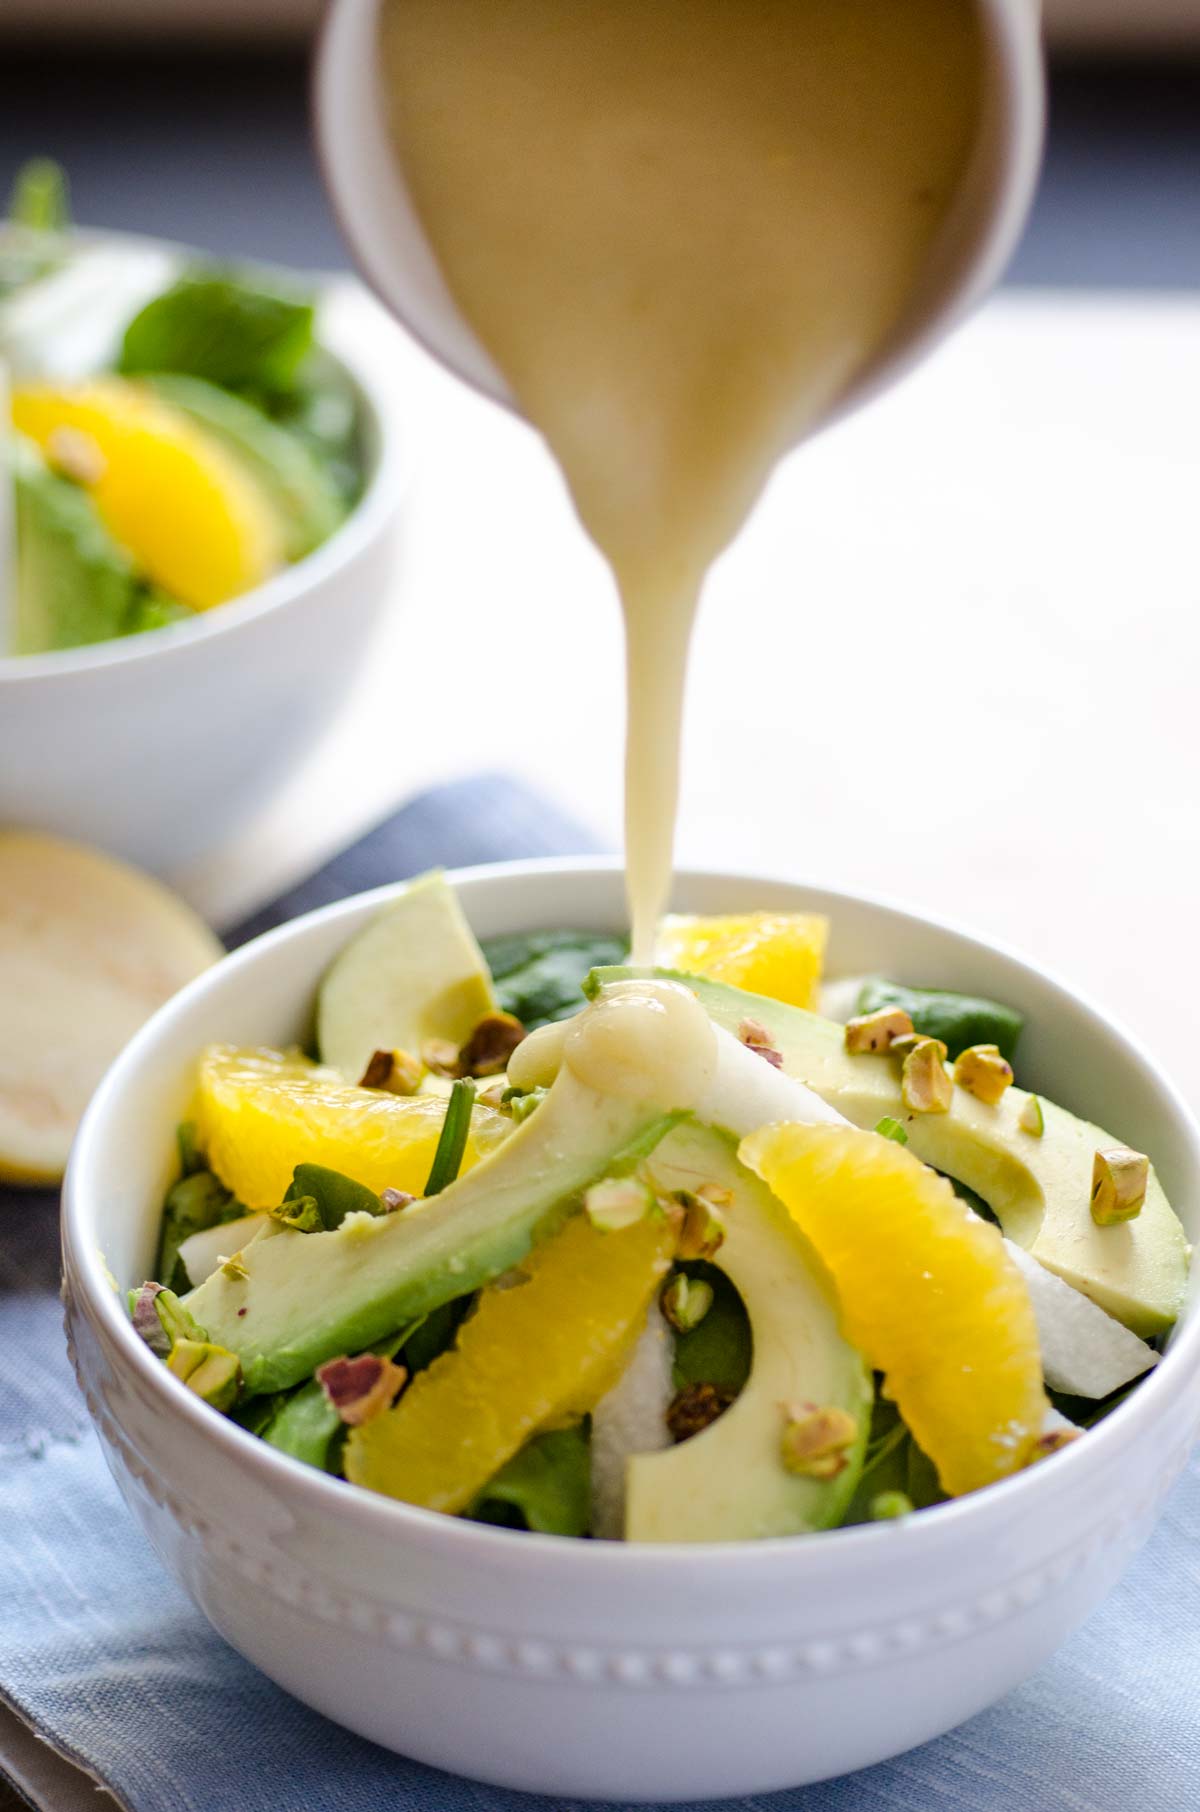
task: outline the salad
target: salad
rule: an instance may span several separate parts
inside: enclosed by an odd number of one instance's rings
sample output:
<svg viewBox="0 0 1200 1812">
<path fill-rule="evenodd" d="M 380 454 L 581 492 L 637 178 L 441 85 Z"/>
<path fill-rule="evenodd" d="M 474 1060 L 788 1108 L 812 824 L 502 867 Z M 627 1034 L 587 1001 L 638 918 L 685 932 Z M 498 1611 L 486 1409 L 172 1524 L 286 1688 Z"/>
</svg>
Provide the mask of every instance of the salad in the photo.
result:
<svg viewBox="0 0 1200 1812">
<path fill-rule="evenodd" d="M 1152 1368 L 1184 1298 L 1189 1248 L 1148 1157 L 1020 1084 L 1022 1015 L 1003 1003 L 871 976 L 822 980 L 827 924 L 819 916 L 772 912 L 664 921 L 654 971 L 631 970 L 622 939 L 559 929 L 477 943 L 446 880 L 434 873 L 412 883 L 341 951 L 319 984 L 311 1051 L 210 1047 L 197 1053 L 194 1103 L 178 1133 L 179 1175 L 166 1194 L 155 1278 L 130 1293 L 132 1324 L 177 1383 L 272 1447 L 348 1482 L 423 1508 L 541 1534 L 648 1542 L 745 1541 L 907 1516 L 1045 1461 L 1087 1433 Z"/>
<path fill-rule="evenodd" d="M 10 484 L 15 541 L 15 597 L 0 630 L 1 652 L 32 654 L 110 640 L 189 618 L 252 589 L 325 542 L 357 500 L 364 480 L 358 398 L 348 375 L 316 339 L 316 298 L 298 277 L 223 266 L 157 244 L 72 234 L 63 175 L 53 164 L 29 165 L 16 182 L 8 225 L 0 227 L 0 372 L 7 368 L 11 433 L 4 433 L 4 396 L 0 385 L 0 451 L 6 438 Z"/>
</svg>

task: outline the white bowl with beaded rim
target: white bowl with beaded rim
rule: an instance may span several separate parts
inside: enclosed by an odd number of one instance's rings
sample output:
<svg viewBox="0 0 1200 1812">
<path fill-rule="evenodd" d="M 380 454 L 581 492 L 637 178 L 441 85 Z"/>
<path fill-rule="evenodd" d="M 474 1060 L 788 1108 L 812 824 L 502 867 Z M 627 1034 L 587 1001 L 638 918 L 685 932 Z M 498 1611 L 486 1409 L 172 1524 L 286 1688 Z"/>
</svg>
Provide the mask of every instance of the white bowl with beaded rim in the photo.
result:
<svg viewBox="0 0 1200 1812">
<path fill-rule="evenodd" d="M 257 939 L 188 986 L 134 1038 L 97 1091 L 76 1140 L 64 1192 L 65 1304 L 77 1373 L 115 1479 L 159 1556 L 227 1640 L 284 1687 L 338 1722 L 396 1751 L 497 1784 L 567 1796 L 665 1800 L 763 1792 L 853 1770 L 920 1743 L 980 1711 L 1037 1668 L 1118 1578 L 1182 1465 L 1200 1422 L 1200 1319 L 1192 1302 L 1160 1366 L 1095 1431 L 1051 1460 L 988 1490 L 892 1523 L 743 1545 L 641 1546 L 563 1540 L 474 1525 L 383 1499 L 310 1469 L 256 1440 L 181 1388 L 133 1333 L 109 1272 L 123 1290 L 147 1275 L 195 1054 L 208 1041 L 287 1043 L 305 1035 L 324 966 L 396 891 L 386 888 L 326 908 Z M 688 871 L 676 877 L 674 906 L 697 913 L 768 907 L 824 910 L 832 919 L 831 974 L 879 970 L 900 979 L 987 992 L 1024 1010 L 1023 1077 L 1150 1154 L 1192 1238 L 1200 1231 L 1200 1131 L 1173 1089 L 1129 1038 L 1073 992 L 1016 956 L 877 900 L 773 880 Z M 480 936 L 555 925 L 610 929 L 624 925 L 622 874 L 613 862 L 566 860 L 469 869 L 450 876 Z"/>
</svg>

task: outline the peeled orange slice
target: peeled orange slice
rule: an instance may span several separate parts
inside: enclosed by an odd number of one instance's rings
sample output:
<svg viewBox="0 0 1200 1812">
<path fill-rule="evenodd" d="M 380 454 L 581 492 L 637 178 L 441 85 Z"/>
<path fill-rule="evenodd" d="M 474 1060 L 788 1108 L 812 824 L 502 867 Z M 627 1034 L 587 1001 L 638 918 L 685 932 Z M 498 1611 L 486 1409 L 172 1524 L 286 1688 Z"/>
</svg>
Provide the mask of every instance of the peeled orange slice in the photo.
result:
<svg viewBox="0 0 1200 1812">
<path fill-rule="evenodd" d="M 463 1324 L 455 1346 L 419 1375 L 395 1408 L 351 1431 L 345 1454 L 345 1475 L 355 1483 L 407 1502 L 447 1512 L 462 1511 L 529 1437 L 552 1422 L 589 1411 L 616 1382 L 644 1325 L 649 1304 L 670 1263 L 674 1236 L 664 1217 L 647 1216 L 630 1228 L 606 1234 L 581 1213 L 524 1261 L 523 1277 L 486 1288 L 473 1315 Z"/>
<path fill-rule="evenodd" d="M 0 1181 L 50 1183 L 61 1177 L 76 1124 L 96 1084 L 124 1044 L 161 1003 L 223 954 L 217 939 L 187 905 L 152 878 L 95 850 L 43 834 L 0 830 Z"/>
<path fill-rule="evenodd" d="M 438 1096 L 400 1097 L 347 1084 L 338 1072 L 313 1062 L 298 1053 L 214 1045 L 201 1055 L 194 1112 L 198 1137 L 213 1170 L 238 1199 L 252 1209 L 267 1209 L 280 1203 L 296 1165 L 311 1161 L 339 1171 L 377 1192 L 389 1186 L 417 1196 L 423 1192 L 445 1117 L 446 1101 Z M 511 1122 L 491 1108 L 476 1106 L 462 1168 L 467 1169 L 511 1129 Z"/>
<path fill-rule="evenodd" d="M 701 976 L 809 1010 L 816 1009 L 829 923 L 822 915 L 789 913 L 759 912 L 747 914 L 705 917 L 674 915 L 662 920 L 655 958 L 661 966 Z"/>
<path fill-rule="evenodd" d="M 975 1215 L 944 1180 L 896 1143 L 850 1127 L 783 1125 L 761 1129 L 743 1142 L 738 1155 L 784 1203 L 832 1273 L 839 1297 L 843 1332 L 874 1368 L 886 1374 L 885 1391 L 896 1403 L 918 1444 L 933 1460 L 945 1491 L 954 1496 L 997 1481 L 1028 1463 L 1047 1411 L 1036 1323 L 1027 1288 L 997 1229 Z"/>
<path fill-rule="evenodd" d="M 41 385 L 18 388 L 11 397 L 13 426 L 37 443 L 51 464 L 86 487 L 107 527 L 151 580 L 182 601 L 203 610 L 258 585 L 284 562 L 283 531 L 269 497 L 249 470 L 219 442 L 143 386 L 115 377 L 68 387 Z"/>
</svg>

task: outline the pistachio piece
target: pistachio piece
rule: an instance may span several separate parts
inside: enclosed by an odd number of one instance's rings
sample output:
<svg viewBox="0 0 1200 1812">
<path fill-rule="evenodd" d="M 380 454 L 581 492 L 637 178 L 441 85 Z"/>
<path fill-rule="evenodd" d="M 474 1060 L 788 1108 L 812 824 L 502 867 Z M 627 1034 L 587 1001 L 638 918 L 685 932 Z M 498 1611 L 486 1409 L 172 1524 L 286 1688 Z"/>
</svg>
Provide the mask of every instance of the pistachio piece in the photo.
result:
<svg viewBox="0 0 1200 1812">
<path fill-rule="evenodd" d="M 785 1406 L 785 1421 L 781 1442 L 781 1461 L 789 1473 L 830 1481 L 848 1465 L 847 1451 L 857 1437 L 858 1425 L 856 1419 L 839 1406 L 819 1407 L 809 1403 Z"/>
<path fill-rule="evenodd" d="M 893 1520 L 912 1513 L 915 1507 L 911 1498 L 905 1492 L 892 1489 L 878 1493 L 869 1501 L 868 1514 L 871 1521 L 882 1521 Z"/>
<path fill-rule="evenodd" d="M 904 1056 L 901 1085 L 902 1098 L 909 1109 L 917 1113 L 946 1113 L 953 1100 L 953 1081 L 945 1066 L 945 1047 L 940 1040 L 925 1038 L 918 1041 Z"/>
<path fill-rule="evenodd" d="M 458 1048 L 449 1039 L 433 1038 L 425 1041 L 421 1046 L 420 1053 L 421 1062 L 430 1072 L 456 1080 L 460 1075 Z"/>
<path fill-rule="evenodd" d="M 293 1198 L 286 1198 L 276 1207 L 270 1210 L 270 1216 L 287 1227 L 302 1233 L 320 1232 L 325 1230 L 317 1199 L 309 1194 Z"/>
<path fill-rule="evenodd" d="M 130 1316 L 134 1330 L 158 1357 L 165 1358 L 170 1351 L 171 1337 L 165 1329 L 156 1304 L 156 1298 L 164 1292 L 164 1286 L 154 1281 L 147 1281 L 130 1294 Z"/>
<path fill-rule="evenodd" d="M 1084 1431 L 1080 1428 L 1068 1426 L 1052 1428 L 1042 1433 L 1034 1442 L 1029 1462 L 1031 1464 L 1061 1450 L 1079 1439 Z"/>
<path fill-rule="evenodd" d="M 903 1124 L 892 1116 L 884 1116 L 876 1123 L 874 1131 L 880 1136 L 905 1146 L 908 1142 L 908 1133 Z"/>
<path fill-rule="evenodd" d="M 315 1375 L 330 1405 L 347 1426 L 357 1427 L 389 1407 L 407 1380 L 407 1369 L 386 1358 L 370 1352 L 353 1357 L 339 1356 L 318 1367 Z"/>
<path fill-rule="evenodd" d="M 397 1212 L 409 1206 L 418 1198 L 407 1192 L 391 1187 L 387 1187 L 381 1191 L 379 1199 L 385 1215 Z"/>
<path fill-rule="evenodd" d="M 924 1043 L 933 1043 L 937 1048 L 940 1060 L 945 1062 L 948 1055 L 948 1049 L 945 1042 L 928 1034 L 915 1031 L 901 1034 L 893 1040 L 890 1049 L 890 1054 L 903 1058 Z"/>
<path fill-rule="evenodd" d="M 487 1106 L 495 1110 L 500 1110 L 506 1107 L 505 1097 L 508 1091 L 502 1083 L 497 1083 L 479 1093 L 476 1098 L 477 1105 Z"/>
<path fill-rule="evenodd" d="M 850 1018 L 845 1027 L 844 1039 L 846 1052 L 853 1054 L 879 1053 L 890 1050 L 898 1037 L 913 1034 L 913 1022 L 907 1011 L 897 1007 L 884 1007 L 870 1013 Z"/>
<path fill-rule="evenodd" d="M 168 1370 L 191 1390 L 214 1408 L 223 1411 L 232 1407 L 239 1393 L 241 1378 L 240 1366 L 236 1355 L 221 1346 L 184 1337 L 175 1341 L 166 1362 Z"/>
<path fill-rule="evenodd" d="M 45 449 L 48 462 L 55 471 L 78 484 L 89 486 L 98 483 L 103 477 L 107 468 L 107 461 L 97 441 L 87 432 L 69 424 L 59 424 L 48 435 Z"/>
<path fill-rule="evenodd" d="M 507 1012 L 495 1011 L 481 1018 L 458 1053 L 458 1075 L 482 1077 L 503 1072 L 513 1052 L 525 1037 L 525 1028 L 519 1019 Z"/>
<path fill-rule="evenodd" d="M 359 1083 L 361 1087 L 385 1091 L 398 1096 L 410 1097 L 418 1092 L 423 1074 L 421 1061 L 406 1051 L 377 1049 L 369 1059 Z"/>
<path fill-rule="evenodd" d="M 1013 1069 L 994 1044 L 981 1044 L 966 1048 L 959 1054 L 954 1067 L 954 1080 L 964 1090 L 987 1104 L 996 1104 L 1013 1081 Z"/>
<path fill-rule="evenodd" d="M 686 1260 L 711 1259 L 725 1240 L 725 1227 L 717 1209 L 719 1205 L 710 1200 L 703 1187 L 696 1191 L 680 1191 L 675 1194 L 668 1208 L 668 1214 L 677 1224 L 677 1257 Z"/>
<path fill-rule="evenodd" d="M 1091 1211 L 1094 1221 L 1101 1226 L 1117 1224 L 1134 1219 L 1140 1214 L 1148 1185 L 1149 1158 L 1122 1146 L 1096 1152 L 1094 1159 L 1091 1202 Z"/>
<path fill-rule="evenodd" d="M 687 1386 L 674 1397 L 666 1412 L 666 1425 L 674 1441 L 678 1444 L 704 1431 L 726 1411 L 734 1400 L 735 1393 L 726 1387 L 706 1382 L 699 1382 Z"/>
<path fill-rule="evenodd" d="M 222 1274 L 232 1281 L 245 1281 L 248 1277 L 248 1269 L 244 1261 L 243 1255 L 240 1251 L 230 1256 L 218 1258 L 219 1267 Z"/>
<path fill-rule="evenodd" d="M 509 1088 L 504 1090 L 501 1099 L 501 1106 L 511 1117 L 516 1125 L 521 1124 L 545 1098 L 548 1091 L 544 1086 L 536 1086 L 527 1090 Z"/>
<path fill-rule="evenodd" d="M 1039 1097 L 1030 1095 L 1021 1109 L 1018 1119 L 1019 1127 L 1031 1136 L 1041 1138 L 1044 1133 L 1045 1123 L 1043 1107 Z"/>
<path fill-rule="evenodd" d="M 634 1225 L 642 1219 L 654 1204 L 654 1195 L 646 1184 L 633 1177 L 605 1179 L 589 1188 L 584 1195 L 584 1208 L 593 1225 L 599 1230 L 607 1232 L 618 1231 Z"/>
<path fill-rule="evenodd" d="M 712 1305 L 714 1294 L 712 1286 L 703 1279 L 693 1279 L 681 1272 L 669 1278 L 660 1295 L 660 1309 L 668 1324 L 678 1333 L 685 1334 L 694 1330 L 704 1319 Z"/>
<path fill-rule="evenodd" d="M 737 1034 L 739 1041 L 756 1054 L 762 1057 L 775 1068 L 782 1068 L 783 1064 L 782 1054 L 775 1045 L 770 1032 L 761 1022 L 749 1017 L 739 1023 Z"/>
</svg>

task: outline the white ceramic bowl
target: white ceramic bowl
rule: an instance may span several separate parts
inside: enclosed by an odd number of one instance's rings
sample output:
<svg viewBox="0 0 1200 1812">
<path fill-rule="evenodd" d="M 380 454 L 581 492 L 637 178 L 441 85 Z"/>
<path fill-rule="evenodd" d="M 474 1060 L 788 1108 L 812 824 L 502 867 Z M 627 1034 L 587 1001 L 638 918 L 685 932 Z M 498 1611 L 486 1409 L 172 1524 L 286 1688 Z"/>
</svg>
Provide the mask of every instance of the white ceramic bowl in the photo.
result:
<svg viewBox="0 0 1200 1812">
<path fill-rule="evenodd" d="M 160 873 L 206 853 L 262 808 L 331 725 L 359 670 L 394 580 L 405 466 L 390 373 L 373 372 L 355 338 L 353 313 L 332 309 L 320 327 L 320 340 L 341 362 L 359 388 L 367 478 L 362 498 L 341 526 L 313 553 L 244 595 L 180 624 L 121 640 L 36 656 L 0 656 L 0 820 L 85 839 Z"/>
<path fill-rule="evenodd" d="M 310 915 L 247 946 L 184 990 L 135 1038 L 96 1093 L 77 1139 L 64 1192 L 65 1298 L 78 1375 L 118 1484 L 161 1558 L 226 1638 L 282 1685 L 336 1720 L 395 1750 L 496 1783 L 564 1795 L 667 1799 L 759 1792 L 855 1769 L 925 1740 L 979 1711 L 1033 1671 L 1117 1579 L 1184 1460 L 1199 1418 L 1200 1319 L 1192 1308 L 1162 1365 L 1092 1434 L 1049 1462 L 985 1492 L 896 1523 L 760 1544 L 665 1548 L 570 1542 L 471 1525 L 391 1502 L 326 1477 L 264 1446 L 181 1389 L 133 1334 L 104 1269 L 128 1287 L 152 1265 L 159 1208 L 195 1053 L 208 1040 L 287 1042 L 306 1033 L 320 971 L 391 894 L 384 889 Z M 1033 1086 L 1094 1117 L 1151 1154 L 1194 1238 L 1200 1228 L 1200 1133 L 1171 1088 L 1129 1040 L 1082 1000 L 1017 958 L 878 902 L 781 883 L 695 873 L 678 876 L 675 905 L 704 913 L 755 905 L 822 909 L 833 917 L 832 973 L 878 969 L 902 979 L 986 990 L 1028 1014 L 1021 1068 Z M 620 872 L 609 863 L 542 862 L 469 870 L 452 877 L 480 935 L 551 925 L 614 927 L 625 922 Z"/>
</svg>

